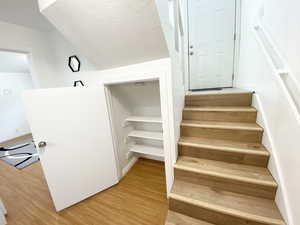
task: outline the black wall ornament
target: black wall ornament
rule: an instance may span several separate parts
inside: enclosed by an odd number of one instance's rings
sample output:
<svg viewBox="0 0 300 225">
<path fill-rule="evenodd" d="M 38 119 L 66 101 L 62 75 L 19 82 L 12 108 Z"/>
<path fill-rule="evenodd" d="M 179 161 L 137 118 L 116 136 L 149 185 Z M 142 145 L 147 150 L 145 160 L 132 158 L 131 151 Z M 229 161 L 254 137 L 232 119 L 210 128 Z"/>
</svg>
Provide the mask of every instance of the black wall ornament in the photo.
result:
<svg viewBox="0 0 300 225">
<path fill-rule="evenodd" d="M 84 86 L 83 82 L 81 80 L 77 80 L 76 82 L 75 80 L 73 86 L 75 87 L 80 86 Z M 80 85 L 79 86 L 79 84 L 80 84 Z"/>
<path fill-rule="evenodd" d="M 70 56 L 68 61 L 68 65 L 69 67 L 72 71 L 73 72 L 78 72 L 80 71 L 81 63 L 79 59 L 76 55 L 72 55 L 74 56 Z"/>
</svg>

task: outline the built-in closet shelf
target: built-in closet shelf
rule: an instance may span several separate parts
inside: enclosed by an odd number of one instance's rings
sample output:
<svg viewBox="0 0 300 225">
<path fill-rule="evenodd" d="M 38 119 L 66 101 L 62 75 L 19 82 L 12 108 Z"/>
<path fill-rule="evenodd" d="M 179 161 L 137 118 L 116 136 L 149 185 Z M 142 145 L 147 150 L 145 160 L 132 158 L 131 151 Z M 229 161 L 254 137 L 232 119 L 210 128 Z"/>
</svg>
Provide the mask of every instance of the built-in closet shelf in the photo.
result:
<svg viewBox="0 0 300 225">
<path fill-rule="evenodd" d="M 164 157 L 164 155 L 163 148 L 156 147 L 144 145 L 138 145 L 136 144 L 131 147 L 129 151 L 131 152 L 144 154 L 153 156 Z"/>
<path fill-rule="evenodd" d="M 159 117 L 153 117 L 137 116 L 130 116 L 132 117 L 128 117 L 126 120 L 126 122 L 137 122 L 152 123 L 162 123 L 162 119 Z"/>
<path fill-rule="evenodd" d="M 158 140 L 162 141 L 163 139 L 163 133 L 161 132 L 145 131 L 138 130 L 135 130 L 131 131 L 128 135 L 128 137 L 143 138 L 145 139 Z"/>
</svg>

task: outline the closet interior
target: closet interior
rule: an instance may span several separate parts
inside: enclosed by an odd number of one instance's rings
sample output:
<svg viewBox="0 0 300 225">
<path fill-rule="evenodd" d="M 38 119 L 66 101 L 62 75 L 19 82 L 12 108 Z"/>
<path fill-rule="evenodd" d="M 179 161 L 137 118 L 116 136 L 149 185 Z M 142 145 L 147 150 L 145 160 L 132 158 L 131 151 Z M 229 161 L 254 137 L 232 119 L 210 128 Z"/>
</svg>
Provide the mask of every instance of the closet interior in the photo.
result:
<svg viewBox="0 0 300 225">
<path fill-rule="evenodd" d="M 115 145 L 117 152 L 120 166 L 123 170 L 129 164 L 133 157 L 141 157 L 156 160 L 164 161 L 163 126 L 162 127 L 161 106 L 159 80 L 152 80 L 150 81 L 136 82 L 108 85 L 107 87 L 111 120 Z"/>
</svg>

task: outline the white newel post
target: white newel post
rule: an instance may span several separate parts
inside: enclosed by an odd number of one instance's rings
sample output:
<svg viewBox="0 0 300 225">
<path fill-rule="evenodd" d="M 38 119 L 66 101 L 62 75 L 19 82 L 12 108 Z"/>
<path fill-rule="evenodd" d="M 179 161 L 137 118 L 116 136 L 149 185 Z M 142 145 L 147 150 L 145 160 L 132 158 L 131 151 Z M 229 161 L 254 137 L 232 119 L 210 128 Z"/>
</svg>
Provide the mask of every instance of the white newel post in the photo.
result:
<svg viewBox="0 0 300 225">
<path fill-rule="evenodd" d="M 1 199 L 0 200 L 0 225 L 6 225 L 7 223 L 5 217 L 5 216 L 7 213 L 7 212 Z"/>
</svg>

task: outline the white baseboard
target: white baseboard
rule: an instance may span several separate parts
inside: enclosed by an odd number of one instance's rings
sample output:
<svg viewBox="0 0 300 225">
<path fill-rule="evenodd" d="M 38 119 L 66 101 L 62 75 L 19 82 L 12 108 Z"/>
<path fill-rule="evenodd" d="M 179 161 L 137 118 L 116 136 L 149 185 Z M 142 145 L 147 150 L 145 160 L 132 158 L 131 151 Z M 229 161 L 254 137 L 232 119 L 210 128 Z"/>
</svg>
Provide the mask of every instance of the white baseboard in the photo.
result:
<svg viewBox="0 0 300 225">
<path fill-rule="evenodd" d="M 258 94 L 253 94 L 253 100 L 252 104 L 258 111 L 257 118 L 257 122 L 260 126 L 264 128 L 263 140 L 262 141 L 263 145 L 270 151 L 271 155 L 269 163 L 268 168 L 278 184 L 278 188 L 275 200 L 280 211 L 286 222 L 290 225 L 296 225 L 292 221 L 293 216 L 289 213 L 291 212 L 287 192 L 285 185 L 283 181 L 283 176 L 281 172 L 281 168 L 277 153 L 277 150 L 273 140 L 272 133 L 270 129 L 266 118 L 267 118 L 263 105 Z"/>
<path fill-rule="evenodd" d="M 0 200 L 0 212 L 3 212 L 4 215 L 8 214 L 7 213 L 6 209 L 1 199 Z"/>
<path fill-rule="evenodd" d="M 5 216 L 0 212 L 0 225 L 6 225 L 7 223 Z"/>
<path fill-rule="evenodd" d="M 122 177 L 124 177 L 133 166 L 137 161 L 138 159 L 138 157 L 133 156 L 126 166 L 122 169 Z"/>
<path fill-rule="evenodd" d="M 7 213 L 6 208 L 5 208 L 3 203 L 0 198 L 0 225 L 5 225 L 7 224 L 5 216 Z"/>
</svg>

